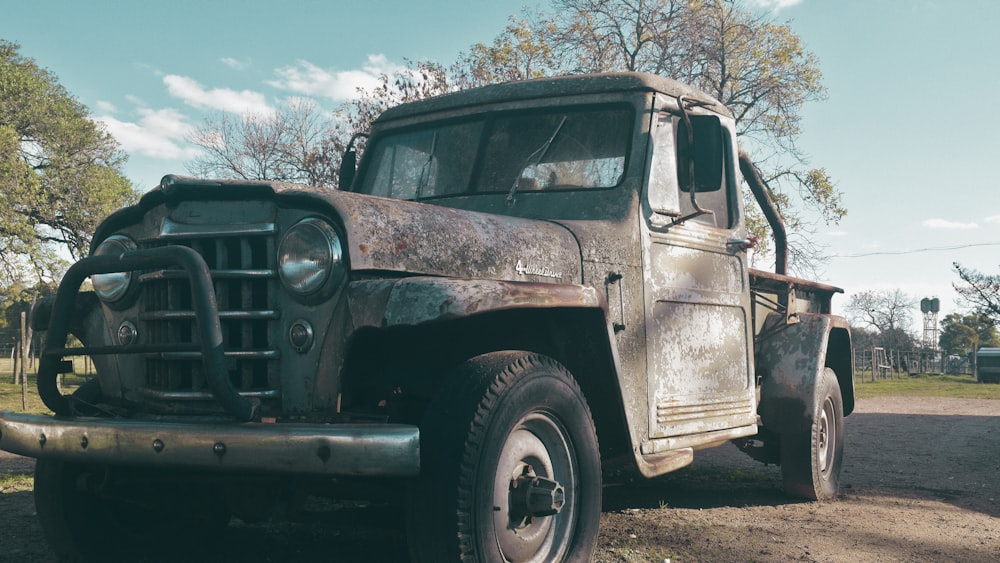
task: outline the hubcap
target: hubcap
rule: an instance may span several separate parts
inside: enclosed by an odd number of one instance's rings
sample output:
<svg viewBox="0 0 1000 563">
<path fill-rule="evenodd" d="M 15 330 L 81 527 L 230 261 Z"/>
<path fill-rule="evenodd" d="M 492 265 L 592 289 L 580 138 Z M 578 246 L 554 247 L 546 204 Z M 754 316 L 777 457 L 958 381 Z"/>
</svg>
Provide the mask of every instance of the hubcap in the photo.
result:
<svg viewBox="0 0 1000 563">
<path fill-rule="evenodd" d="M 503 445 L 494 481 L 493 500 L 493 524 L 499 550 L 506 561 L 517 562 L 551 561 L 561 559 L 570 537 L 576 518 L 577 467 L 574 453 L 563 425 L 546 413 L 535 412 L 525 416 L 517 423 Z"/>
<path fill-rule="evenodd" d="M 510 496 L 510 514 L 513 520 L 520 520 L 526 522 L 535 517 L 551 516 L 559 513 L 565 503 L 565 491 L 561 484 L 554 480 L 535 476 L 531 466 L 526 466 L 527 473 L 511 481 Z"/>
<path fill-rule="evenodd" d="M 829 471 L 834 455 L 833 449 L 835 442 L 835 430 L 831 423 L 833 419 L 833 403 L 831 399 L 827 398 L 820 413 L 819 419 L 817 422 L 817 437 L 818 463 L 820 472 L 825 474 Z"/>
</svg>

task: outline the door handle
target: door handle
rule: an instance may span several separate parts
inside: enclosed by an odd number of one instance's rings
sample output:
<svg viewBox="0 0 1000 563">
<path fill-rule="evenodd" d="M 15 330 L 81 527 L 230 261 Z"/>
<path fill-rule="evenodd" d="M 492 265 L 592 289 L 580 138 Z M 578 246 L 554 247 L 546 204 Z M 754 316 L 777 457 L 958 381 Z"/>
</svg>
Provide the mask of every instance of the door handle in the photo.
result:
<svg viewBox="0 0 1000 563">
<path fill-rule="evenodd" d="M 748 236 L 747 238 L 741 239 L 735 239 L 727 241 L 726 246 L 730 252 L 735 252 L 741 250 L 745 251 L 755 247 L 758 241 L 757 236 Z"/>
</svg>

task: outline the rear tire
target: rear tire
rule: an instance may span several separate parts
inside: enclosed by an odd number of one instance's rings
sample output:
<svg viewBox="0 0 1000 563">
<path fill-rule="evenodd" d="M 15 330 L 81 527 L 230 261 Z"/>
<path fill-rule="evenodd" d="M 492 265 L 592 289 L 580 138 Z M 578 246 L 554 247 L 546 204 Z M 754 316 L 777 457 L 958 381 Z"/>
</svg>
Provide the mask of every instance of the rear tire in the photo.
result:
<svg viewBox="0 0 1000 563">
<path fill-rule="evenodd" d="M 843 402 L 837 377 L 832 369 L 826 368 L 816 384 L 815 410 L 810 432 L 795 434 L 782 434 L 780 444 L 781 466 L 785 492 L 791 496 L 812 500 L 826 500 L 835 497 L 839 490 L 839 480 L 843 459 Z"/>
<path fill-rule="evenodd" d="M 471 561 L 484 562 L 516 562 L 589 561 L 594 551 L 601 509 L 601 475 L 598 445 L 590 410 L 576 382 L 563 366 L 544 356 L 522 352 L 498 352 L 474 358 L 457 369 L 428 406 L 421 429 L 421 474 L 411 486 L 407 504 L 408 538 L 413 559 L 419 562 Z"/>
</svg>

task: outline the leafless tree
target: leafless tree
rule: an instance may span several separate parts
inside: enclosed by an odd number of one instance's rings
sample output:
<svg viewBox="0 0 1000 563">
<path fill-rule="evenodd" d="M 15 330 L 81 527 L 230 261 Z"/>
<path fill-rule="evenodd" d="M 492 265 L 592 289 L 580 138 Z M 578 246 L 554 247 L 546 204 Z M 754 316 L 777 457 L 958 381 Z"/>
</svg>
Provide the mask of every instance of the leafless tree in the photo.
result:
<svg viewBox="0 0 1000 563">
<path fill-rule="evenodd" d="M 909 330 L 912 320 L 911 314 L 916 304 L 916 300 L 897 289 L 895 290 L 868 290 L 852 295 L 845 309 L 854 324 L 870 327 L 880 332 L 898 329 Z"/>
<path fill-rule="evenodd" d="M 251 180 L 267 180 L 303 183 L 313 185 L 335 187 L 343 144 L 337 121 L 330 115 L 324 115 L 313 101 L 299 98 L 271 114 L 250 113 L 240 116 L 220 114 L 207 118 L 189 138 L 190 142 L 202 150 L 201 154 L 188 164 L 188 170 L 197 176 Z"/>
</svg>

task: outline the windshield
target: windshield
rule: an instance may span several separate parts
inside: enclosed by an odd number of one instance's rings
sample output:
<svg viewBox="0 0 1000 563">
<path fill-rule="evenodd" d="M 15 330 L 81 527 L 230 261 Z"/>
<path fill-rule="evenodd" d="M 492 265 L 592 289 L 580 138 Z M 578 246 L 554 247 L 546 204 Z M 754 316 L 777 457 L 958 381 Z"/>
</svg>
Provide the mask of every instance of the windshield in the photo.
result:
<svg viewBox="0 0 1000 563">
<path fill-rule="evenodd" d="M 379 196 L 411 200 L 474 193 L 502 193 L 553 190 L 609 188 L 619 184 L 624 176 L 633 116 L 630 108 L 614 107 L 491 114 L 466 121 L 430 124 L 380 136 L 369 149 L 367 172 L 358 186 L 358 191 Z"/>
</svg>

